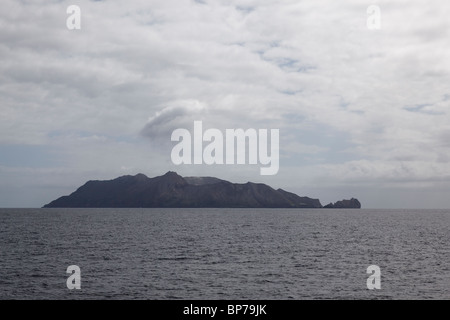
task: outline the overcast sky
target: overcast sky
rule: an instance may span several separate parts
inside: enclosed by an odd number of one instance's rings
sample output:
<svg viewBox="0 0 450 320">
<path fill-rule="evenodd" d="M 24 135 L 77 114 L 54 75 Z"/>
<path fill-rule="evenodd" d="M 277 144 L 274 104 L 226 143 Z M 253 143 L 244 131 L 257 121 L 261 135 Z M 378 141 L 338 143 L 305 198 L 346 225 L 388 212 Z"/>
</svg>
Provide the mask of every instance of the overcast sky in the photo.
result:
<svg viewBox="0 0 450 320">
<path fill-rule="evenodd" d="M 234 182 L 261 182 L 299 194 L 321 199 L 322 205 L 345 198 L 357 197 L 365 208 L 450 208 L 450 4 L 445 0 L 414 1 L 348 0 L 299 0 L 293 1 L 247 0 L 81 1 L 3 0 L 0 15 L 0 207 L 40 207 L 60 196 L 68 194 L 88 180 L 114 178 L 121 175 L 143 173 L 151 177 L 173 170 L 184 176 L 214 176 Z M 242 166 L 173 165 L 170 158 L 172 131 L 176 128 L 192 128 L 194 120 L 202 120 L 205 128 L 280 129 L 280 170 L 276 176 L 260 176 L 260 165 Z M 81 30 L 70 30 L 66 27 L 67 7 L 74 4 L 81 8 Z M 375 4 L 381 9 L 381 30 L 369 30 L 367 8 Z"/>
</svg>

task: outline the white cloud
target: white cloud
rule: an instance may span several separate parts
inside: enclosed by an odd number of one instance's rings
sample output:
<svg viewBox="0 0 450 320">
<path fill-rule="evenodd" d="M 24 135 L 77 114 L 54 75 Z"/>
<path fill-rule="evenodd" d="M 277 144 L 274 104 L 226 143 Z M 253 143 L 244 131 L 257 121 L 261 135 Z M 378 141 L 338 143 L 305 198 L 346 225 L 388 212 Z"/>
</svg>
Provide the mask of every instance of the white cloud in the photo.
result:
<svg viewBox="0 0 450 320">
<path fill-rule="evenodd" d="M 298 180 L 307 174 L 305 181 L 325 181 L 322 176 L 328 177 L 324 185 L 371 182 L 375 187 L 400 184 L 402 188 L 425 182 L 429 188 L 441 188 L 438 178 L 446 177 L 450 151 L 448 122 L 449 118 L 450 26 L 444 1 L 418 2 L 379 0 L 383 27 L 378 31 L 367 30 L 366 24 L 368 1 L 254 1 L 250 0 L 206 1 L 78 1 L 82 14 L 82 30 L 69 31 L 65 26 L 66 10 L 71 1 L 43 1 L 23 2 L 4 0 L 0 17 L 0 145 L 48 145 L 60 148 L 68 170 L 95 171 L 100 166 L 112 176 L 124 168 L 145 171 L 150 152 L 156 168 L 169 168 L 167 148 L 159 148 L 140 139 L 141 132 L 155 140 L 170 142 L 170 131 L 175 127 L 186 127 L 195 120 L 203 120 L 205 126 L 221 128 L 262 127 L 279 128 L 286 144 L 280 146 L 292 179 Z M 227 168 L 221 178 L 246 176 L 250 180 L 259 180 L 256 169 L 234 175 L 234 169 Z M 283 177 L 281 164 L 280 176 L 267 182 L 281 185 L 290 182 Z M 214 174 L 208 167 L 194 172 Z M 177 168 L 189 172 L 192 168 Z"/>
</svg>

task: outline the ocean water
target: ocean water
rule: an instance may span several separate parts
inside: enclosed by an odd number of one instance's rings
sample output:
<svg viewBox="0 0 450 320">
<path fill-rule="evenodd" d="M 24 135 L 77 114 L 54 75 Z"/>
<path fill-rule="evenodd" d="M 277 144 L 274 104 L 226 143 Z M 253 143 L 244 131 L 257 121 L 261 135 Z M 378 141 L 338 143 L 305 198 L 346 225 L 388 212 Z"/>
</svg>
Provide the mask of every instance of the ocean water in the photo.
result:
<svg viewBox="0 0 450 320">
<path fill-rule="evenodd" d="M 450 210 L 386 210 L 282 209 L 0 209 L 0 299 L 280 299 L 450 299 Z M 65 271 L 72 264 L 81 268 L 81 290 L 69 290 L 65 284 L 69 275 Z M 366 272 L 369 265 L 378 265 L 381 270 L 381 290 L 368 290 L 366 283 L 369 276 Z"/>
</svg>

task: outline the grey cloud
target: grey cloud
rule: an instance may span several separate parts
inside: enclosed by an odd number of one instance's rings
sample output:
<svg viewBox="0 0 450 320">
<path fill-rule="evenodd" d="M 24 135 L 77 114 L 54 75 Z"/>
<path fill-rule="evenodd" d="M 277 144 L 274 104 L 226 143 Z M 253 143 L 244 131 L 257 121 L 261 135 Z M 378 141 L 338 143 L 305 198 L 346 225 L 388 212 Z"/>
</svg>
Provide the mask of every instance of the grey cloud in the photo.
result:
<svg viewBox="0 0 450 320">
<path fill-rule="evenodd" d="M 203 120 L 206 107 L 201 102 L 194 100 L 186 100 L 184 101 L 174 101 L 150 118 L 144 128 L 142 129 L 141 134 L 154 142 L 161 143 L 171 143 L 171 133 L 178 128 L 186 128 L 190 129 L 192 127 L 195 120 Z"/>
<path fill-rule="evenodd" d="M 203 120 L 206 126 L 220 128 L 279 128 L 286 141 L 283 152 L 293 166 L 288 177 L 282 178 L 283 167 L 273 182 L 281 187 L 293 179 L 304 188 L 318 181 L 322 171 L 329 176 L 321 184 L 332 183 L 336 185 L 350 178 L 355 185 L 371 179 L 378 188 L 399 176 L 405 184 L 447 175 L 448 133 L 450 66 L 448 33 L 450 29 L 450 20 L 446 19 L 443 1 L 413 3 L 378 0 L 382 15 L 382 30 L 370 32 L 365 25 L 367 4 L 354 0 L 343 3 L 331 0 L 321 1 L 232 0 L 216 1 L 79 1 L 82 11 L 82 30 L 71 32 L 65 28 L 67 2 L 3 0 L 0 15 L 0 98 L 0 144 L 57 145 L 70 159 L 66 164 L 72 170 L 89 171 L 98 167 L 100 144 L 67 138 L 62 144 L 50 132 L 88 132 L 94 135 L 119 137 L 118 141 L 131 141 L 144 137 L 145 143 L 124 144 L 108 141 L 101 149 L 104 165 L 112 175 L 121 172 L 120 167 L 146 169 L 147 153 L 163 152 L 162 157 L 154 160 L 163 171 L 167 161 L 167 150 L 149 146 L 148 142 L 169 146 L 171 132 L 177 128 L 190 128 L 195 120 Z M 344 139 L 323 139 L 323 132 L 329 132 Z M 308 158 L 307 165 L 301 161 L 302 149 Z M 339 155 L 339 150 L 351 150 L 344 157 Z M 403 170 L 398 161 L 405 162 Z"/>
</svg>

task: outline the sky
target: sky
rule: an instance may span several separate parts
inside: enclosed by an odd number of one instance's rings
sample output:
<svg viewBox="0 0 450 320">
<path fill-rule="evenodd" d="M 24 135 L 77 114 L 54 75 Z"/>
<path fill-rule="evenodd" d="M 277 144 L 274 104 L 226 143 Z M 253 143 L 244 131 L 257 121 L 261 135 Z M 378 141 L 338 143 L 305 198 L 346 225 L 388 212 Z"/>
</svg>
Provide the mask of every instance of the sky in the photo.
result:
<svg viewBox="0 0 450 320">
<path fill-rule="evenodd" d="M 57 198 L 71 193 L 88 180 L 100 180 L 141 173 L 154 177 L 173 170 L 183 176 L 212 176 L 238 183 L 258 182 L 321 200 L 322 204 L 357 197 L 365 208 L 450 208 L 450 4 L 445 0 L 412 1 L 354 0 L 339 1 L 331 0 L 175 0 L 83 1 L 3 0 L 0 15 L 0 207 L 40 207 Z M 194 121 L 202 121 L 205 128 L 232 129 L 280 129 L 280 167 L 277 175 L 261 176 L 260 165 L 174 165 L 171 160 L 171 132 L 177 128 L 192 128 Z M 67 7 L 77 5 L 81 10 L 81 29 L 67 29 Z M 374 5 L 380 10 L 379 28 L 369 28 L 367 21 L 374 17 L 368 8 Z"/>
</svg>

